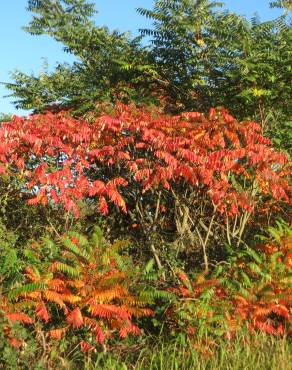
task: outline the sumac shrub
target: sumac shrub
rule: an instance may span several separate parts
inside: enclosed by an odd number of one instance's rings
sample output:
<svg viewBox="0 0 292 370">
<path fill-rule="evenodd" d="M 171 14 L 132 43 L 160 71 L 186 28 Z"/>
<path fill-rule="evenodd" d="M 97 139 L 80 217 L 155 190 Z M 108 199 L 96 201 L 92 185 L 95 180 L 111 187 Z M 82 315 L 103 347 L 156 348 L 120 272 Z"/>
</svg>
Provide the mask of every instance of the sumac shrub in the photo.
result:
<svg viewBox="0 0 292 370">
<path fill-rule="evenodd" d="M 12 121 L 3 123 L 0 130 L 0 171 L 7 176 L 18 179 L 21 193 L 29 195 L 28 204 L 60 204 L 78 217 L 80 213 L 80 202 L 87 202 L 98 212 L 104 215 L 111 214 L 108 220 L 131 229 L 133 234 L 138 236 L 155 256 L 157 263 L 161 266 L 156 246 L 157 240 L 176 243 L 178 250 L 199 249 L 203 252 L 205 269 L 208 270 L 208 249 L 210 245 L 217 246 L 227 238 L 228 243 L 240 245 L 246 229 L 252 222 L 255 226 L 256 217 L 268 204 L 267 220 L 276 201 L 278 208 L 284 202 L 290 202 L 290 189 L 288 181 L 289 169 L 287 156 L 273 149 L 269 140 L 263 136 L 260 126 L 254 122 L 239 122 L 225 110 L 212 110 L 205 116 L 197 112 L 189 112 L 176 116 L 168 116 L 155 111 L 118 104 L 110 114 L 102 114 L 90 122 L 82 119 L 76 120 L 67 113 L 35 115 L 24 118 L 14 117 Z"/>
<path fill-rule="evenodd" d="M 122 339 L 131 334 L 138 335 L 142 333 L 134 321 L 139 318 L 146 316 L 152 316 L 153 312 L 147 307 L 147 299 L 135 293 L 139 288 L 138 280 L 135 274 L 136 270 L 127 257 L 118 255 L 118 250 L 123 243 L 117 242 L 111 245 L 104 243 L 99 229 L 96 229 L 91 239 L 75 232 L 69 232 L 60 239 L 57 243 L 60 249 L 60 255 L 51 261 L 42 259 L 42 244 L 35 245 L 31 251 L 40 262 L 26 268 L 25 273 L 26 283 L 15 287 L 9 291 L 6 307 L 13 307 L 14 311 L 5 313 L 7 318 L 27 323 L 42 323 L 42 333 L 51 340 L 60 340 L 71 335 L 78 335 L 82 352 L 93 351 L 98 344 L 103 346 L 116 334 Z"/>
<path fill-rule="evenodd" d="M 218 266 L 213 275 L 209 278 L 199 273 L 194 279 L 181 272 L 177 275 L 180 282 L 178 286 L 170 289 L 177 297 L 176 303 L 168 310 L 168 316 L 173 327 L 180 331 L 186 332 L 194 341 L 205 336 L 212 338 L 222 336 L 230 340 L 245 328 L 252 332 L 256 330 L 275 336 L 292 335 L 291 319 L 292 305 L 291 268 L 292 234 L 290 226 L 280 223 L 277 228 L 269 229 L 273 236 L 266 240 L 264 244 L 259 244 L 254 248 L 245 248 L 239 252 L 233 253 L 226 264 Z"/>
</svg>

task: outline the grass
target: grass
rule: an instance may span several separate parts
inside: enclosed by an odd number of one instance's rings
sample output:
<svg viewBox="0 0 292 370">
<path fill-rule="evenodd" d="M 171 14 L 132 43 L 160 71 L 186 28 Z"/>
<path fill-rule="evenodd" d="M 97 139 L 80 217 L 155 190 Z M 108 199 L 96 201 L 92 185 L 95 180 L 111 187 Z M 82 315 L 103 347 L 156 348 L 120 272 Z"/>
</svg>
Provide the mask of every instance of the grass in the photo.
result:
<svg viewBox="0 0 292 370">
<path fill-rule="evenodd" d="M 292 370 L 292 338 L 278 338 L 258 333 L 253 334 L 242 331 L 237 338 L 231 340 L 223 339 L 211 340 L 198 342 L 194 345 L 195 336 L 192 342 L 181 334 L 174 340 L 161 335 L 153 336 L 148 335 L 143 338 L 128 338 L 125 342 L 120 341 L 108 348 L 105 353 L 100 346 L 99 351 L 87 354 L 81 353 L 78 338 L 72 338 L 75 343 L 74 347 L 63 347 L 61 342 L 56 342 L 57 347 L 47 348 L 47 353 L 34 342 L 30 342 L 21 352 L 13 351 L 7 345 L 0 357 L 0 369 L 15 370 L 137 370 L 272 370 Z"/>
<path fill-rule="evenodd" d="M 285 338 L 281 339 L 268 337 L 264 335 L 256 335 L 247 339 L 243 336 L 232 342 L 221 341 L 214 345 L 211 353 L 202 353 L 202 351 L 195 350 L 192 343 L 181 337 L 174 341 L 167 343 L 163 341 L 153 345 L 146 345 L 138 350 L 134 350 L 125 353 L 117 352 L 99 353 L 97 357 L 94 361 L 88 358 L 88 362 L 84 365 L 84 369 L 89 370 L 101 369 L 104 370 L 186 370 L 190 369 L 203 370 L 211 369 L 218 370 L 292 370 L 292 342 Z"/>
</svg>

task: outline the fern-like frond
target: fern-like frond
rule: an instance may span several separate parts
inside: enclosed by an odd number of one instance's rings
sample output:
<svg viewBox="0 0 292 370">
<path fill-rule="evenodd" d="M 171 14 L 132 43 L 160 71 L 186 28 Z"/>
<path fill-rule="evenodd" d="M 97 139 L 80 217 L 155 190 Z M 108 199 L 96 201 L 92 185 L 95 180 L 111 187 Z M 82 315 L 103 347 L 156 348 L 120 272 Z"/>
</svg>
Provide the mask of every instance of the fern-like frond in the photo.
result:
<svg viewBox="0 0 292 370">
<path fill-rule="evenodd" d="M 50 271 L 55 272 L 61 272 L 70 276 L 71 277 L 78 277 L 80 274 L 80 268 L 78 267 L 74 267 L 62 262 L 57 261 L 52 264 L 50 268 Z"/>
<path fill-rule="evenodd" d="M 93 304 L 95 305 L 90 305 L 89 309 L 88 309 L 92 316 L 97 317 L 108 319 L 112 318 L 116 318 L 124 320 L 130 320 L 131 318 L 131 314 L 126 311 L 122 308 L 116 305 L 104 304 Z"/>
<path fill-rule="evenodd" d="M 12 323 L 17 321 L 26 324 L 32 324 L 33 321 L 32 320 L 28 315 L 21 312 L 17 312 L 15 313 L 8 313 L 6 316 L 8 320 L 12 322 Z"/>
<path fill-rule="evenodd" d="M 48 290 L 44 290 L 43 294 L 46 301 L 55 303 L 63 309 L 66 309 L 66 306 L 63 299 L 62 295 L 54 291 Z"/>
<path fill-rule="evenodd" d="M 27 284 L 17 288 L 12 289 L 8 294 L 8 298 L 11 300 L 15 298 L 20 296 L 24 296 L 24 297 L 34 292 L 40 292 L 46 289 L 47 285 L 47 284 L 39 282 L 37 283 L 33 283 Z"/>
<path fill-rule="evenodd" d="M 105 290 L 93 290 L 91 293 L 92 299 L 91 297 L 90 303 L 98 303 L 100 304 L 107 303 L 115 299 L 123 298 L 128 293 L 126 289 L 122 288 L 117 285 L 111 289 Z"/>
<path fill-rule="evenodd" d="M 84 248 L 84 246 L 79 246 L 74 243 L 71 239 L 64 237 L 62 239 L 62 243 L 66 249 L 73 253 L 75 255 L 87 261 L 87 262 L 90 261 L 90 256 L 86 251 Z"/>
</svg>

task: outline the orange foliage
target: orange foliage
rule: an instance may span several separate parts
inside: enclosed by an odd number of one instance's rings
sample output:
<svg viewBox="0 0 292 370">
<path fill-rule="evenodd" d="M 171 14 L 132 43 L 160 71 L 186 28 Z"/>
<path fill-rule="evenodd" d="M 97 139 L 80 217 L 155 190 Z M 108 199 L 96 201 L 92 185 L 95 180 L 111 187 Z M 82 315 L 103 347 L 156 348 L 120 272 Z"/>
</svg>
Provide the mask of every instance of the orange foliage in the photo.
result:
<svg viewBox="0 0 292 370">
<path fill-rule="evenodd" d="M 131 278 L 129 273 L 120 270 L 113 254 L 109 259 L 105 258 L 101 248 L 95 246 L 90 253 L 85 251 L 79 244 L 78 239 L 74 238 L 69 239 L 66 235 L 66 241 L 70 240 L 69 248 L 64 248 L 60 261 L 55 261 L 42 273 L 36 273 L 34 268 L 28 267 L 26 271 L 27 282 L 36 284 L 36 288 L 26 291 L 25 286 L 15 298 L 18 303 L 24 303 L 28 307 L 35 307 L 35 315 L 37 319 L 49 324 L 50 328 L 48 332 L 50 337 L 58 340 L 70 331 L 85 328 L 94 335 L 96 342 L 102 344 L 105 340 L 111 338 L 116 332 L 122 339 L 130 334 L 137 335 L 142 333 L 134 322 L 135 318 L 152 315 L 152 311 L 145 307 L 146 303 L 130 293 Z M 26 314 L 6 314 L 10 320 L 15 319 L 25 322 Z M 83 351 L 92 349 L 83 341 L 81 345 Z M 109 248 L 105 253 L 111 253 Z M 58 315 L 53 314 L 57 309 Z"/>
<path fill-rule="evenodd" d="M 234 261 L 231 269 L 224 274 L 224 278 L 212 279 L 208 279 L 202 275 L 193 281 L 184 273 L 179 273 L 178 277 L 181 283 L 178 287 L 170 289 L 178 298 L 177 306 L 168 311 L 170 315 L 177 322 L 182 320 L 178 318 L 182 311 L 188 314 L 184 316 L 189 318 L 182 321 L 182 330 L 185 330 L 192 337 L 197 334 L 200 320 L 208 332 L 212 333 L 215 328 L 223 328 L 226 338 L 230 339 L 241 329 L 244 324 L 248 325 L 249 330 L 258 330 L 276 336 L 291 335 L 292 293 L 291 285 L 289 285 L 290 261 L 292 249 L 292 237 L 283 236 L 278 243 L 270 241 L 257 247 L 262 253 L 264 267 L 270 275 L 265 279 L 255 272 L 263 267 L 259 265 L 252 272 L 248 259 L 241 258 L 241 263 Z M 250 279 L 250 285 L 245 287 L 243 295 L 238 287 L 244 287 L 245 282 L 238 280 L 237 271 L 244 271 Z M 214 290 L 207 302 L 202 303 L 203 294 L 210 290 Z M 229 282 L 227 286 L 223 286 L 225 281 Z M 233 288 L 233 281 L 236 282 Z"/>
</svg>

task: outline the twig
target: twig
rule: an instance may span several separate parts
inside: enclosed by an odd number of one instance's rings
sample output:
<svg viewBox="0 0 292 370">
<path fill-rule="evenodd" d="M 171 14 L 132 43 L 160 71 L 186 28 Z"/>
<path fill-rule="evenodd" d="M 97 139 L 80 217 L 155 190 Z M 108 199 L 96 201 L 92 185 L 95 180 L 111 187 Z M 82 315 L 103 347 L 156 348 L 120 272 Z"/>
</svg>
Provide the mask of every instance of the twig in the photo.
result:
<svg viewBox="0 0 292 370">
<path fill-rule="evenodd" d="M 159 255 L 154 245 L 155 244 L 151 244 L 150 248 L 153 254 L 157 265 L 159 269 L 159 270 L 163 270 L 163 266 L 159 257 Z M 166 277 L 164 272 L 163 271 L 162 275 L 164 282 L 166 279 Z"/>
</svg>

